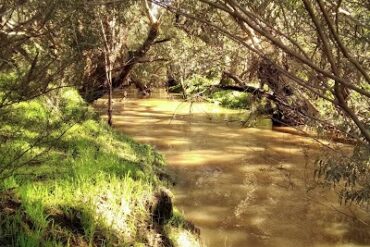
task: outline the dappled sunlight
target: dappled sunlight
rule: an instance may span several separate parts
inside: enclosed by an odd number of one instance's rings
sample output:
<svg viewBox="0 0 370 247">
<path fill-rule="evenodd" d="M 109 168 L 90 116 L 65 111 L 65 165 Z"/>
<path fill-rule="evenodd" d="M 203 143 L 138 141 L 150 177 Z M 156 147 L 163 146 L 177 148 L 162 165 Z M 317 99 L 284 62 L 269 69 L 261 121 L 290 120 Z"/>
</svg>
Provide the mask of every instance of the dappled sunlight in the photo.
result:
<svg viewBox="0 0 370 247">
<path fill-rule="evenodd" d="M 220 154 L 219 152 L 211 150 L 191 150 L 193 151 L 188 151 L 185 153 L 181 153 L 169 155 L 166 155 L 167 160 L 170 164 L 177 165 L 195 165 L 195 166 L 211 164 L 224 163 L 228 162 L 231 160 L 240 159 L 242 156 L 242 154 Z"/>
<path fill-rule="evenodd" d="M 221 113 L 228 114 L 236 113 L 241 114 L 245 114 L 240 110 L 232 110 L 221 107 L 213 104 L 205 103 L 194 103 L 178 101 L 174 100 L 169 103 L 167 99 L 155 99 L 151 98 L 153 99 L 137 100 L 138 106 L 138 110 L 140 111 L 144 109 L 148 109 L 159 112 L 168 113 L 174 115 L 186 115 L 190 113 L 197 114 L 212 114 L 216 113 L 223 114 Z M 130 103 L 130 100 L 125 101 Z"/>
<path fill-rule="evenodd" d="M 334 236 L 339 236 L 339 237 L 344 235 L 348 230 L 346 225 L 342 223 L 332 223 L 332 224 L 324 228 L 324 232 L 325 231 L 330 234 Z"/>
<path fill-rule="evenodd" d="M 284 147 L 273 147 L 271 151 L 281 153 L 291 154 L 298 153 L 302 153 L 302 147 L 298 147 L 294 148 L 292 147 L 288 148 Z"/>
<path fill-rule="evenodd" d="M 354 222 L 343 214 L 365 217 L 363 212 L 358 211 L 355 207 L 338 205 L 336 193 L 318 186 L 313 176 L 313 162 L 326 148 L 313 139 L 298 135 L 299 131 L 284 129 L 278 131 L 267 129 L 265 125 L 260 128 L 243 128 L 238 120 L 231 124 L 230 120 L 238 116 L 242 119 L 244 113 L 205 103 L 185 103 L 177 100 L 159 99 L 127 99 L 114 107 L 118 110 L 114 116 L 114 126 L 121 131 L 133 136 L 136 140 L 153 145 L 162 152 L 169 165 L 169 170 L 176 182 L 174 189 L 175 203 L 188 219 L 200 227 L 202 241 L 213 247 L 236 246 L 334 246 L 346 246 L 346 242 L 358 246 L 370 239 L 369 229 L 361 223 Z M 186 243 L 185 235 L 180 234 L 178 240 Z M 344 213 L 338 216 L 338 210 Z M 321 144 L 329 144 L 321 140 Z M 333 204 L 338 209 L 334 211 Z"/>
<path fill-rule="evenodd" d="M 211 226 L 213 225 L 222 223 L 223 219 L 219 217 L 220 213 L 221 215 L 226 213 L 227 209 L 226 209 L 222 207 L 209 206 L 209 207 L 198 206 L 196 210 L 188 210 L 190 211 L 186 213 L 186 216 L 197 222 L 198 222 L 203 225 L 207 225 Z M 205 214 L 204 213 L 205 211 L 209 213 Z"/>
<path fill-rule="evenodd" d="M 132 233 L 133 235 L 132 229 L 129 225 L 130 220 L 129 222 L 128 218 L 133 216 L 131 214 L 132 211 L 130 203 L 127 199 L 123 197 L 119 198 L 115 198 L 115 196 L 111 193 L 107 192 L 107 193 L 97 196 L 94 201 L 94 206 L 96 218 L 95 220 L 99 221 L 105 226 L 116 233 L 116 234 L 124 239 L 132 238 Z"/>
<path fill-rule="evenodd" d="M 171 230 L 170 234 L 175 241 L 175 246 L 188 247 L 198 247 L 202 246 L 199 241 L 195 236 L 195 235 L 183 229 L 178 229 L 180 230 Z"/>
</svg>

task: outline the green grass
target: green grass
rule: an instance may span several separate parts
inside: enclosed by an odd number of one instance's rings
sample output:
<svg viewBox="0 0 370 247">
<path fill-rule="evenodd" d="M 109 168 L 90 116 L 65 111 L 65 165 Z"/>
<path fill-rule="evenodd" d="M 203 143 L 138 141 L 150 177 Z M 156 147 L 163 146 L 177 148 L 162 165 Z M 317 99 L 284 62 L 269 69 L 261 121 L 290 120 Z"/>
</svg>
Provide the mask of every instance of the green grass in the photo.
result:
<svg viewBox="0 0 370 247">
<path fill-rule="evenodd" d="M 197 95 L 199 94 L 204 97 L 210 102 L 227 108 L 236 109 L 248 109 L 252 108 L 254 103 L 259 103 L 253 96 L 248 93 L 230 90 L 210 90 L 211 87 L 220 83 L 220 78 L 218 77 L 209 78 L 199 75 L 195 74 L 189 79 L 184 82 L 186 89 L 187 94 L 191 96 Z"/>
<path fill-rule="evenodd" d="M 19 169 L 6 168 L 1 174 L 0 191 L 0 246 L 138 246 L 147 244 L 148 235 L 154 234 L 147 230 L 150 218 L 147 206 L 153 192 L 167 183 L 158 179 L 156 172 L 164 166 L 164 159 L 150 146 L 136 143 L 131 138 L 116 132 L 100 121 L 81 99 L 74 90 L 62 91 L 60 101 L 49 103 L 57 94 L 13 106 L 11 113 L 0 129 L 0 134 L 10 133 L 11 137 L 0 146 L 0 152 L 3 158 L 2 164 L 12 161 L 19 153 L 28 148 L 42 135 L 46 132 L 47 136 L 13 165 L 19 165 Z M 169 231 L 181 232 L 181 222 L 171 225 Z M 9 201 L 20 201 L 18 206 L 9 206 Z M 193 241 L 197 241 L 193 235 Z"/>
<path fill-rule="evenodd" d="M 249 109 L 253 103 L 250 95 L 246 93 L 228 90 L 224 90 L 220 91 L 217 91 L 209 95 L 209 101 L 215 103 L 224 107 L 235 109 Z"/>
</svg>

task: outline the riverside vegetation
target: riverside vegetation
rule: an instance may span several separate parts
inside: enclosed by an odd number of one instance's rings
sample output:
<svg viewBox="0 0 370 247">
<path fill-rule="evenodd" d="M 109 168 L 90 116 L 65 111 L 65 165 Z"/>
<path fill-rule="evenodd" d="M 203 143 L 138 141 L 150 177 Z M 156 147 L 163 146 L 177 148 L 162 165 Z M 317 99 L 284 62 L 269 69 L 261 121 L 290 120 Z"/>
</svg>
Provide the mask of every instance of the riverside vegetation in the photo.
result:
<svg viewBox="0 0 370 247">
<path fill-rule="evenodd" d="M 242 128 L 255 126 L 261 117 L 266 123 L 291 128 L 315 130 L 310 133 L 303 133 L 331 151 L 322 153 L 314 165 L 311 177 L 322 187 L 335 190 L 341 205 L 355 205 L 367 214 L 370 197 L 370 111 L 370 74 L 369 32 L 370 6 L 366 1 L 356 0 L 325 1 L 321 0 L 282 1 L 266 0 L 116 0 L 112 1 L 58 0 L 2 0 L 0 7 L 0 246 L 161 246 L 199 246 L 198 229 L 185 220 L 172 204 L 170 188 L 173 182 L 166 172 L 164 159 L 151 146 L 139 144 L 115 129 L 115 111 L 113 94 L 115 90 L 123 92 L 134 85 L 141 97 L 148 98 L 158 88 L 173 92 L 187 104 L 210 102 L 215 104 L 208 107 L 216 111 L 216 104 L 233 109 L 233 117 L 220 113 L 200 120 L 205 124 L 213 118 L 222 118 L 228 125 L 239 124 L 240 129 L 230 129 L 231 132 L 245 133 Z M 107 117 L 107 124 L 90 108 L 97 100 L 105 100 L 104 113 Z M 189 125 L 183 123 L 185 127 L 177 132 L 173 127 L 172 132 L 180 135 L 174 142 L 180 143 Z M 145 116 L 150 113 L 150 108 L 132 110 Z M 343 153 L 337 140 L 351 145 Z M 221 139 L 233 140 L 233 133 L 226 133 Z M 159 120 L 163 120 L 168 112 L 157 112 Z M 151 123 L 147 128 L 155 128 L 156 121 Z M 243 120 L 238 118 L 242 110 Z M 125 93 L 120 100 L 127 99 Z"/>
<path fill-rule="evenodd" d="M 109 128 L 107 124 L 99 120 L 98 116 L 84 102 L 75 90 L 68 89 L 27 102 L 14 105 L 12 109 L 13 125 L 1 125 L 0 131 L 2 140 L 1 156 L 4 163 L 16 159 L 18 165 L 26 162 L 31 165 L 24 167 L 20 166 L 16 177 L 6 170 L 1 175 L 0 214 L 0 246 L 8 246 L 144 246 L 162 242 L 155 227 L 155 220 L 149 206 L 153 201 L 157 192 L 163 190 L 171 181 L 161 180 L 164 164 L 163 158 L 150 146 L 136 143 L 132 139 Z M 180 246 L 187 241 L 193 246 L 197 246 L 197 236 L 182 226 L 187 224 L 175 209 L 175 213 L 160 224 L 168 223 L 164 230 L 174 246 Z M 32 146 L 32 150 L 19 157 L 18 151 Z M 17 137 L 6 142 L 6 134 L 17 133 Z M 49 103 L 56 94 L 60 94 L 59 102 Z"/>
</svg>

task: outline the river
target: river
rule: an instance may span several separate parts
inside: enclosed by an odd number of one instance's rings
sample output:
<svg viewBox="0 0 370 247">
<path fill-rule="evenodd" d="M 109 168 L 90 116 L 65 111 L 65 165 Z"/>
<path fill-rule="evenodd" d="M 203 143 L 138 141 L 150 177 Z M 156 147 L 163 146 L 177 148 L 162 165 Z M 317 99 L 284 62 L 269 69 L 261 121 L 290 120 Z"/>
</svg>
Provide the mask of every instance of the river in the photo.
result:
<svg viewBox="0 0 370 247">
<path fill-rule="evenodd" d="M 123 98 L 117 93 L 114 98 L 114 127 L 142 143 L 154 145 L 164 156 L 168 164 L 168 170 L 174 176 L 176 183 L 173 189 L 175 205 L 192 222 L 200 228 L 202 242 L 209 247 L 256 247 L 341 246 L 370 246 L 370 229 L 361 221 L 367 214 L 355 206 L 345 206 L 338 203 L 336 191 L 320 185 L 313 177 L 314 161 L 318 156 L 327 151 L 319 143 L 311 138 L 291 134 L 281 130 L 272 130 L 266 121 L 254 128 L 243 128 L 237 119 L 244 113 L 233 110 L 228 110 L 209 103 L 187 103 L 166 97 L 162 93 L 154 98 L 147 99 Z M 103 99 L 96 104 L 104 105 Z"/>
</svg>

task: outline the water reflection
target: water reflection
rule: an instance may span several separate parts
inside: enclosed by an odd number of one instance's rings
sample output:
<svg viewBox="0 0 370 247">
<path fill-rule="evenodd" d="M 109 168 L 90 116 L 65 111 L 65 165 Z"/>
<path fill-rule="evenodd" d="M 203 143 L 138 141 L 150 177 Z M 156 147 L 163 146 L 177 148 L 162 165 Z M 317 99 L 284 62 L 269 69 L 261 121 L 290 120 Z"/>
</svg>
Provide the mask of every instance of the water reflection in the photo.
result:
<svg viewBox="0 0 370 247">
<path fill-rule="evenodd" d="M 370 232 L 368 227 L 343 214 L 365 217 L 364 213 L 359 211 L 354 207 L 338 205 L 335 192 L 316 186 L 312 174 L 313 161 L 320 152 L 324 151 L 314 140 L 286 133 L 257 128 L 240 128 L 240 123 L 233 120 L 245 113 L 238 111 L 232 111 L 204 103 L 191 104 L 169 99 L 128 99 L 122 100 L 116 97 L 114 105 L 114 127 L 132 136 L 137 140 L 154 145 L 164 154 L 171 172 L 178 182 L 174 189 L 176 205 L 183 211 L 187 218 L 201 228 L 201 233 L 204 243 L 211 247 L 277 246 L 370 246 Z M 105 103 L 101 101 L 96 105 L 101 106 Z M 345 213 L 338 213 L 333 207 Z"/>
</svg>

